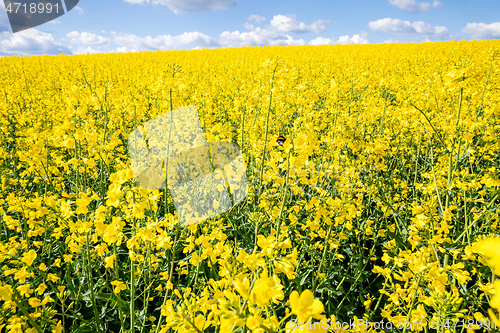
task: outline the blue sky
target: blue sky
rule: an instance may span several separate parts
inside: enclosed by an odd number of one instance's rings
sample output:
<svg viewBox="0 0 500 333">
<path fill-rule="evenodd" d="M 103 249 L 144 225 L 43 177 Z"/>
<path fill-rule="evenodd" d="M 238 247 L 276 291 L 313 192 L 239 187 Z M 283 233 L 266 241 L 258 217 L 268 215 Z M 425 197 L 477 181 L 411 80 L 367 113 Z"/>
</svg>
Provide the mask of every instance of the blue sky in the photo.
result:
<svg viewBox="0 0 500 333">
<path fill-rule="evenodd" d="M 55 20 L 21 32 L 12 33 L 3 0 L 0 0 L 0 56 L 20 55 L 65 54 L 104 52 L 125 52 L 143 50 L 160 50 L 250 46 L 262 45 L 380 43 L 389 42 L 413 42 L 472 39 L 500 39 L 500 0 L 431 0 L 427 1 L 407 0 L 322 0 L 112 0 L 81 0 L 76 8 Z"/>
</svg>

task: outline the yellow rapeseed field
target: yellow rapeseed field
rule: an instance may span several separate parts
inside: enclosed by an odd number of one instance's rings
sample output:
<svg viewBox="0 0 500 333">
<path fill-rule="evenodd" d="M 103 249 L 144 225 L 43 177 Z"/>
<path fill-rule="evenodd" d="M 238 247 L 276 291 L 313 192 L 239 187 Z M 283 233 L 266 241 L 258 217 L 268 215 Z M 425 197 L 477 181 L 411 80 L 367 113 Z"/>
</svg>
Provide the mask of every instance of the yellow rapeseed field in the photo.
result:
<svg viewBox="0 0 500 333">
<path fill-rule="evenodd" d="M 17 57 L 0 57 L 0 332 L 255 332 L 411 332 L 470 332 L 474 329 L 493 331 L 500 326 L 500 241 L 499 234 L 500 172 L 500 41 L 455 41 L 449 42 L 357 45 L 255 47 L 177 51 Z M 150 119 L 188 105 L 195 105 L 207 141 L 238 143 L 244 158 L 249 191 L 245 200 L 219 216 L 188 226 L 181 226 L 169 191 L 139 188 L 134 180 L 127 144 L 129 133 Z M 280 134 L 287 139 L 280 147 L 275 141 Z"/>
</svg>

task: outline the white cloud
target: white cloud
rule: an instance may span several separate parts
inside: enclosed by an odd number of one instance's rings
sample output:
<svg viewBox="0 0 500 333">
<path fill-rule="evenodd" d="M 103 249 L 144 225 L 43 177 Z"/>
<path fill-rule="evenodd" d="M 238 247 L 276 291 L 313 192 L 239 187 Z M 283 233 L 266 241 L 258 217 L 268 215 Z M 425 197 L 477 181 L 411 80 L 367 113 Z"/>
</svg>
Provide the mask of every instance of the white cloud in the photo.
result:
<svg viewBox="0 0 500 333">
<path fill-rule="evenodd" d="M 365 32 L 360 33 L 362 34 L 356 34 L 351 37 L 347 35 L 342 36 L 338 39 L 337 43 L 340 44 L 365 44 L 369 42 L 367 38 L 367 33 Z"/>
<path fill-rule="evenodd" d="M 391 39 L 387 40 L 386 40 L 382 43 L 399 43 L 402 41 Z"/>
<path fill-rule="evenodd" d="M 289 32 L 298 33 L 313 32 L 317 33 L 322 32 L 326 30 L 325 23 L 329 22 L 326 20 L 316 20 L 310 25 L 305 24 L 304 22 L 300 22 L 296 20 L 295 15 L 275 15 L 270 23 L 270 27 L 280 32 L 289 33 Z"/>
<path fill-rule="evenodd" d="M 76 54 L 85 54 L 89 53 L 90 54 L 99 53 L 102 51 L 96 50 L 94 49 L 89 46 L 85 47 L 80 47 L 73 53 Z"/>
<path fill-rule="evenodd" d="M 179 14 L 177 13 L 193 12 L 222 10 L 228 9 L 232 7 L 236 4 L 236 0 L 154 0 L 152 4 L 159 4 L 168 6 L 174 13 Z"/>
<path fill-rule="evenodd" d="M 35 54 L 45 54 L 72 53 L 83 54 L 114 50 L 118 52 L 131 52 L 147 50 L 197 49 L 215 47 L 233 47 L 265 45 L 304 45 L 309 43 L 305 39 L 297 38 L 295 34 L 304 33 L 316 33 L 325 31 L 326 20 L 317 20 L 309 24 L 298 21 L 294 15 L 276 15 L 266 24 L 261 24 L 266 21 L 265 17 L 251 14 L 244 26 L 249 31 L 225 31 L 215 38 L 199 32 L 187 32 L 177 35 L 156 35 L 143 37 L 132 34 L 102 31 L 100 35 L 88 32 L 73 31 L 66 34 L 62 41 L 68 43 L 69 48 L 54 39 L 52 35 L 32 29 L 15 34 L 7 33 L 0 38 L 0 54 L 14 54 L 18 55 Z M 368 43 L 365 32 L 351 36 L 342 36 L 338 40 L 321 38 L 314 39 L 309 44 L 354 43 Z M 155 0 L 123 0 L 132 3 L 154 4 Z"/>
<path fill-rule="evenodd" d="M 265 17 L 254 14 L 251 14 L 247 21 L 243 26 L 248 30 L 253 30 L 255 29 L 255 25 L 249 22 L 255 22 L 258 24 L 266 20 Z"/>
<path fill-rule="evenodd" d="M 109 42 L 109 39 L 101 36 L 86 32 L 81 32 L 73 31 L 65 35 L 69 38 L 70 38 L 71 43 L 77 44 L 92 45 L 100 45 L 105 44 Z"/>
<path fill-rule="evenodd" d="M 316 21 L 309 25 L 298 21 L 293 17 L 287 17 L 278 15 L 274 18 L 293 18 L 285 22 L 289 25 L 276 23 L 270 24 L 265 27 L 255 27 L 252 23 L 246 22 L 245 27 L 250 31 L 224 31 L 219 36 L 214 38 L 199 32 L 188 32 L 178 35 L 165 35 L 147 36 L 143 37 L 132 34 L 126 34 L 111 32 L 112 37 L 106 39 L 104 31 L 102 36 L 86 32 L 72 31 L 65 36 L 75 45 L 75 48 L 80 47 L 76 52 L 83 53 L 96 51 L 87 47 L 106 44 L 110 45 L 115 44 L 112 48 L 119 52 L 131 52 L 145 50 L 196 49 L 214 47 L 235 47 L 265 45 L 304 45 L 308 43 L 303 39 L 296 38 L 289 33 L 282 32 L 290 30 L 297 32 L 316 31 L 321 31 L 325 28 L 319 24 L 320 20 Z M 266 18 L 256 15 L 251 15 L 248 20 L 254 22 L 264 22 Z M 358 42 L 359 38 L 355 35 L 352 42 Z"/>
<path fill-rule="evenodd" d="M 265 17 L 254 14 L 252 15 L 250 15 L 249 19 L 248 17 L 248 22 L 255 21 L 256 23 L 260 23 L 264 21 L 265 21 Z"/>
<path fill-rule="evenodd" d="M 121 53 L 136 52 L 139 50 L 133 49 L 131 49 L 127 47 L 118 47 L 116 50 L 116 52 Z"/>
<path fill-rule="evenodd" d="M 126 2 L 132 4 L 140 4 L 149 3 L 149 0 L 123 0 Z"/>
<path fill-rule="evenodd" d="M 369 23 L 369 28 L 376 31 L 382 31 L 394 34 L 416 34 L 431 38 L 446 38 L 449 36 L 449 32 L 447 28 L 443 26 L 431 26 L 430 24 L 420 21 L 413 22 L 390 18 L 385 18 L 370 22 Z"/>
<path fill-rule="evenodd" d="M 396 7 L 401 10 L 414 13 L 425 12 L 429 10 L 430 4 L 428 3 L 420 3 L 414 0 L 388 0 L 391 5 Z"/>
<path fill-rule="evenodd" d="M 326 20 L 317 20 L 309 25 L 303 22 L 299 22 L 294 15 L 276 15 L 271 19 L 270 24 L 265 27 L 256 27 L 249 22 L 253 21 L 260 23 L 264 21 L 264 17 L 256 15 L 251 15 L 248 20 L 244 25 L 245 29 L 251 30 L 247 32 L 233 31 L 234 32 L 226 31 L 222 32 L 219 37 L 219 42 L 221 46 L 237 47 L 246 46 L 269 45 L 303 45 L 308 43 L 303 39 L 295 39 L 290 33 L 322 32 L 326 30 L 325 25 L 328 21 Z"/>
<path fill-rule="evenodd" d="M 232 7 L 236 4 L 236 0 L 124 0 L 125 2 L 133 4 L 144 4 L 163 5 L 168 7 L 176 14 L 181 13 L 194 12 L 213 11 L 221 9 L 228 9 Z"/>
<path fill-rule="evenodd" d="M 401 10 L 412 13 L 417 13 L 426 12 L 428 11 L 430 7 L 430 3 L 426 2 L 419 2 L 415 0 L 388 0 L 391 5 L 396 7 Z M 442 5 L 443 4 L 436 0 L 432 2 L 432 6 L 436 8 L 442 6 Z"/>
<path fill-rule="evenodd" d="M 255 28 L 255 26 L 254 25 L 247 22 L 245 23 L 243 24 L 245 25 L 243 25 L 245 29 L 250 30 L 254 30 Z"/>
<path fill-rule="evenodd" d="M 42 32 L 33 28 L 13 34 L 10 32 L 4 32 L 0 33 L 0 55 L 32 55 L 55 54 L 71 54 L 72 52 L 65 46 L 59 42 L 55 41 L 52 35 L 48 33 Z"/>
<path fill-rule="evenodd" d="M 335 39 L 332 38 L 318 37 L 312 40 L 307 44 L 311 45 L 324 45 L 335 44 Z"/>
<path fill-rule="evenodd" d="M 84 14 L 84 10 L 80 7 L 78 6 L 76 6 L 72 9 L 76 10 L 79 14 Z"/>
<path fill-rule="evenodd" d="M 340 36 L 336 41 L 334 38 L 330 38 L 318 37 L 312 40 L 307 44 L 312 45 L 318 45 L 341 44 L 362 44 L 369 43 L 367 36 L 368 34 L 365 32 L 361 32 L 360 34 L 356 34 L 351 37 L 348 35 Z"/>
<path fill-rule="evenodd" d="M 118 49 L 125 50 L 164 50 L 177 49 L 188 46 L 197 47 L 214 47 L 218 46 L 218 42 L 211 37 L 199 32 L 186 32 L 182 34 L 174 36 L 168 35 L 160 35 L 153 37 L 152 36 L 140 37 L 133 34 L 114 34 L 114 42 L 119 45 Z"/>
<path fill-rule="evenodd" d="M 235 47 L 265 45 L 297 45 L 306 44 L 306 42 L 302 39 L 295 40 L 294 38 L 287 34 L 270 29 L 265 29 L 257 27 L 254 31 L 244 32 L 235 31 L 233 32 L 225 31 L 220 34 L 219 39 L 220 44 L 224 46 Z"/>
<path fill-rule="evenodd" d="M 500 22 L 495 22 L 490 24 L 482 23 L 468 23 L 462 30 L 463 33 L 471 34 L 473 39 L 500 39 Z"/>
</svg>

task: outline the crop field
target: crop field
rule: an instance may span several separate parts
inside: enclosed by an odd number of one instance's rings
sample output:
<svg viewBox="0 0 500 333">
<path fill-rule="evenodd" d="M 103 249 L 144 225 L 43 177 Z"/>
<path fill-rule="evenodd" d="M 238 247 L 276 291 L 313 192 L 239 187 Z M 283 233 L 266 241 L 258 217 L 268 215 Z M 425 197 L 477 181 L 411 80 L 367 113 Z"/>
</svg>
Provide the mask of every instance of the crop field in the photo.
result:
<svg viewBox="0 0 500 333">
<path fill-rule="evenodd" d="M 452 41 L 427 43 L 262 47 L 0 58 L 0 332 L 128 332 L 141 333 L 194 332 L 461 332 L 500 331 L 500 230 L 500 41 Z M 129 134 L 149 120 L 188 106 L 195 106 L 205 141 L 238 144 L 244 164 L 246 196 L 225 212 L 191 225 L 181 224 L 173 193 L 167 187 L 153 189 L 140 186 L 131 164 Z M 275 143 L 280 135 L 285 139 L 282 145 Z M 208 201 L 217 210 L 220 202 Z"/>
</svg>

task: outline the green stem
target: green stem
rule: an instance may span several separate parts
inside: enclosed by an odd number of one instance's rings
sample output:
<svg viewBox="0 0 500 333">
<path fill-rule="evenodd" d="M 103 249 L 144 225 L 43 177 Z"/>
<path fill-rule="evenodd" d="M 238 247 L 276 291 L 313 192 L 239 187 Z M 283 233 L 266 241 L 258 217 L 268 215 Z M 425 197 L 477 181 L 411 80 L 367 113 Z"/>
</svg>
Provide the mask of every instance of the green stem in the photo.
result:
<svg viewBox="0 0 500 333">
<path fill-rule="evenodd" d="M 255 272 L 250 286 L 249 288 L 248 295 L 249 295 L 247 299 L 244 302 L 241 310 L 242 314 L 245 310 L 249 300 L 251 296 L 252 290 L 257 279 L 257 277 L 260 272 L 260 266 Z"/>
<path fill-rule="evenodd" d="M 416 194 L 415 192 L 416 188 L 415 183 L 416 185 L 417 175 L 418 159 L 420 152 L 421 136 L 418 143 L 416 158 L 415 159 L 415 169 L 414 174 L 413 191 L 413 198 L 415 198 Z"/>
<path fill-rule="evenodd" d="M 287 174 L 285 180 L 284 189 L 283 187 L 282 201 L 279 214 L 277 220 L 277 226 L 276 241 L 278 241 L 280 232 L 282 217 L 283 210 L 285 201 L 286 201 L 286 195 L 288 184 L 289 176 L 290 162 L 291 146 L 288 153 L 287 162 Z"/>
<path fill-rule="evenodd" d="M 410 105 L 414 107 L 416 109 L 425 117 L 427 121 L 430 125 L 433 130 L 444 147 L 446 147 L 446 145 L 443 140 L 441 136 L 437 131 L 430 120 L 424 112 L 413 104 L 413 103 L 410 102 Z"/>
<path fill-rule="evenodd" d="M 326 252 L 329 247 L 329 238 L 333 224 L 333 222 L 331 223 L 329 227 L 325 238 L 323 252 L 322 256 L 318 269 L 318 274 L 321 273 L 321 269 L 326 255 Z M 318 280 L 316 276 L 313 276 L 313 283 L 312 292 L 313 294 L 316 290 L 317 286 L 317 280 Z"/>
<path fill-rule="evenodd" d="M 266 122 L 264 145 L 261 162 L 260 179 L 258 191 L 258 196 L 259 198 L 262 192 L 262 188 L 265 159 L 266 150 L 269 126 L 269 118 L 271 107 L 272 100 L 273 86 L 275 74 L 279 63 L 277 62 L 272 74 L 270 91 L 270 95 L 267 113 Z"/>
<path fill-rule="evenodd" d="M 370 311 L 369 318 L 371 319 L 373 314 L 375 314 L 380 304 L 382 298 L 384 294 L 380 293 L 379 297 L 375 306 L 374 309 Z M 383 275 L 385 279 L 383 284 L 382 285 L 382 286 L 386 286 L 387 280 L 388 280 L 388 276 Z M 395 265 L 393 265 L 391 269 L 391 270 L 394 269 Z"/>
<path fill-rule="evenodd" d="M 431 165 L 433 177 L 438 203 L 442 214 L 444 210 L 443 211 L 443 207 L 440 196 L 437 182 L 434 169 L 434 168 L 433 149 L 431 144 Z"/>
<path fill-rule="evenodd" d="M 491 206 L 497 199 L 500 195 L 500 191 L 496 193 L 496 194 L 489 203 L 486 207 L 484 211 L 472 221 L 464 231 L 460 234 L 456 240 L 457 241 L 461 239 L 465 234 L 469 232 L 472 227 L 477 223 L 488 210 Z"/>
<path fill-rule="evenodd" d="M 367 265 L 370 260 L 369 259 L 372 255 L 376 245 L 377 245 L 377 242 L 375 242 L 368 256 L 365 264 L 363 268 L 361 269 L 354 282 L 351 286 L 347 293 L 346 293 L 341 301 L 338 305 L 336 309 L 337 311 L 350 293 L 354 288 L 355 287 L 357 282 L 361 276 L 364 271 L 365 273 L 365 269 Z M 346 278 L 344 276 L 344 278 L 342 281 Z M 340 285 L 342 282 L 339 284 Z"/>
<path fill-rule="evenodd" d="M 482 92 L 480 104 L 478 111 L 479 112 L 481 112 L 483 107 L 483 104 L 484 96 L 487 84 L 489 83 L 490 75 L 492 71 L 493 67 L 494 59 L 496 55 L 496 51 L 493 55 L 490 67 L 485 84 Z M 483 113 L 482 118 L 484 118 L 484 114 Z"/>
<path fill-rule="evenodd" d="M 462 190 L 464 201 L 464 210 L 465 230 L 468 230 L 468 225 L 469 221 L 467 210 L 467 197 L 465 192 L 462 188 Z M 470 245 L 470 233 L 471 232 L 467 231 L 466 236 L 467 234 L 467 244 Z"/>
<path fill-rule="evenodd" d="M 121 329 L 120 332 L 125 332 L 125 324 L 123 316 L 122 302 L 119 302 L 118 307 L 118 313 L 119 311 Z M 119 268 L 117 264 L 117 263 L 114 262 L 113 265 L 115 270 L 116 278 L 117 280 L 119 276 Z M 113 244 L 114 255 L 116 256 L 115 260 L 118 262 L 116 245 L 117 244 Z M 118 294 L 118 298 L 120 298 Z"/>
<path fill-rule="evenodd" d="M 241 145 L 240 145 L 243 150 L 244 136 L 244 129 L 245 111 L 246 107 L 245 105 L 242 109 L 241 122 Z"/>
<path fill-rule="evenodd" d="M 456 139 L 455 136 L 456 135 L 460 117 L 462 103 L 463 89 L 462 87 L 460 90 L 459 99 L 459 103 L 457 115 L 454 132 L 454 136 L 452 142 L 451 148 L 449 152 L 449 161 L 447 182 L 447 186 L 445 202 L 445 207 L 448 208 L 449 204 L 449 192 L 451 184 L 452 178 L 452 173 L 453 155 L 454 147 Z"/>
<path fill-rule="evenodd" d="M 418 290 L 421 278 L 423 274 L 420 274 L 417 280 L 417 283 L 415 288 L 415 292 L 413 296 L 408 314 L 406 320 L 405 327 L 403 331 L 403 333 L 407 332 L 406 331 L 407 326 L 406 323 L 408 323 L 411 317 L 411 315 L 413 308 L 414 307 L 418 292 Z"/>
<path fill-rule="evenodd" d="M 148 268 L 148 276 L 144 279 L 148 278 L 147 279 L 146 285 L 150 286 L 151 278 L 151 256 L 150 245 L 149 243 L 147 248 Z M 145 297 L 145 304 L 144 309 L 148 309 L 149 304 L 150 292 L 150 287 L 148 287 L 147 290 Z M 144 315 L 142 322 L 141 329 L 141 333 L 145 331 L 144 330 L 146 326 L 147 315 Z"/>
<path fill-rule="evenodd" d="M 173 119 L 172 113 L 173 108 L 172 101 L 172 89 L 171 87 L 169 91 L 170 103 L 170 120 L 168 137 L 167 142 L 167 147 L 165 159 L 165 167 L 164 165 L 165 171 L 165 188 L 164 195 L 165 213 L 165 217 L 167 214 L 167 190 L 168 186 L 167 182 L 168 178 L 168 168 L 169 152 L 171 136 L 171 132 Z"/>
<path fill-rule="evenodd" d="M 136 332 L 135 331 L 135 267 L 134 260 L 131 260 L 130 281 L 131 285 L 130 298 L 130 329 L 132 333 Z M 134 235 L 136 231 L 136 219 L 134 215 L 133 220 L 133 225 L 132 234 Z M 135 207 L 135 192 L 132 192 L 133 196 L 133 204 Z"/>
<path fill-rule="evenodd" d="M 380 124 L 380 135 L 383 135 L 384 129 L 384 122 L 385 118 L 386 106 L 387 98 L 384 98 L 384 103 L 383 112 Z"/>
<path fill-rule="evenodd" d="M 94 288 L 91 268 L 90 254 L 89 247 L 89 235 L 87 234 L 86 250 L 86 254 L 87 264 L 85 265 L 86 269 L 88 282 L 90 289 L 92 304 L 96 327 L 96 332 L 101 332 L 101 325 L 100 316 L 98 312 Z"/>
<path fill-rule="evenodd" d="M 292 316 L 292 312 L 291 312 L 283 318 L 278 324 L 278 328 L 279 327 L 285 322 L 285 320 L 291 316 Z"/>
<path fill-rule="evenodd" d="M 167 284 L 168 286 L 168 283 L 171 283 L 173 273 L 173 269 L 175 261 L 175 250 L 178 237 L 179 229 L 179 224 L 177 224 L 176 227 L 176 232 L 172 248 L 172 257 L 169 274 L 169 278 Z M 160 315 L 157 326 L 155 332 L 156 333 L 158 333 L 161 326 L 162 319 L 162 315 L 160 312 Z M 162 304 L 165 304 L 165 300 L 166 301 L 169 294 L 169 289 L 167 288 Z"/>
</svg>

